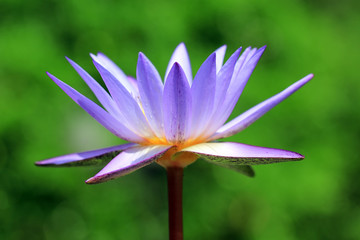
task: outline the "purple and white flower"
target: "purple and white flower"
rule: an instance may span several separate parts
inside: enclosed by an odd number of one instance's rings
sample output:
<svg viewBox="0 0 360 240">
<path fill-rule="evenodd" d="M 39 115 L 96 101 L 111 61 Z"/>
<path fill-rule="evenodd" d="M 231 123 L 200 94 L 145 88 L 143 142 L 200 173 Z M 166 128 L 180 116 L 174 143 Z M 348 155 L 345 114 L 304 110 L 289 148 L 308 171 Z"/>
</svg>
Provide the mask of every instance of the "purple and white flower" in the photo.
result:
<svg viewBox="0 0 360 240">
<path fill-rule="evenodd" d="M 235 51 L 223 65 L 226 46 L 220 47 L 207 58 L 193 78 L 189 57 L 185 46 L 182 42 L 175 50 L 168 65 L 163 82 L 157 70 L 143 53 L 139 53 L 136 74 L 136 79 L 127 76 L 121 69 L 102 53 L 91 55 L 94 64 L 104 81 L 109 93 L 95 80 L 91 76 L 72 60 L 68 59 L 70 63 L 94 93 L 102 106 L 98 105 L 48 72 L 49 77 L 80 106 L 109 131 L 130 143 L 92 151 L 71 154 L 42 161 L 35 163 L 40 166 L 74 166 L 91 165 L 105 162 L 109 162 L 102 170 L 93 177 L 87 180 L 86 183 L 99 183 L 125 175 L 151 163 L 156 162 L 165 167 L 184 167 L 200 158 L 214 164 L 236 170 L 248 176 L 253 176 L 252 165 L 299 160 L 304 159 L 302 155 L 291 151 L 254 146 L 233 142 L 217 142 L 216 140 L 231 136 L 240 132 L 312 79 L 313 74 L 308 75 L 274 96 L 257 105 L 230 121 L 226 122 L 230 115 L 248 80 L 266 47 L 257 49 L 249 47 L 241 54 L 241 48 Z"/>
</svg>

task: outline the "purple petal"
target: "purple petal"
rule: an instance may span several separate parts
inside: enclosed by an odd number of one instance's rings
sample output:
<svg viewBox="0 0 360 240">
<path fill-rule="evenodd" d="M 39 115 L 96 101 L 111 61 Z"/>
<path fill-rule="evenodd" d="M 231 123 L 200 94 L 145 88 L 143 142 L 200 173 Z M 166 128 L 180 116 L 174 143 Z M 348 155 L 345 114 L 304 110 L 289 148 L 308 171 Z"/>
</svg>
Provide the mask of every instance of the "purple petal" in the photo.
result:
<svg viewBox="0 0 360 240">
<path fill-rule="evenodd" d="M 229 116 L 232 111 L 242 92 L 247 82 L 266 48 L 265 46 L 257 50 L 253 49 L 244 57 L 245 59 L 242 64 L 242 58 L 240 58 L 236 67 L 235 68 L 234 74 L 231 80 L 230 86 L 226 94 L 225 102 L 230 105 L 228 107 L 230 110 Z"/>
<path fill-rule="evenodd" d="M 232 84 L 236 83 L 236 79 L 238 78 L 239 74 L 239 72 L 247 66 L 247 64 L 252 57 L 258 52 L 261 52 L 261 54 L 266 46 L 265 46 L 257 50 L 257 48 L 253 48 L 249 47 L 245 49 L 245 50 L 241 55 L 239 59 L 236 64 L 232 78 L 231 82 Z M 259 57 L 262 55 L 260 54 L 258 55 L 260 55 Z"/>
<path fill-rule="evenodd" d="M 109 90 L 111 95 L 117 104 L 122 115 L 121 121 L 133 131 L 138 134 L 147 138 L 149 137 L 153 137 L 153 133 L 138 103 L 125 88 L 112 74 L 112 73 L 99 63 L 94 60 L 94 64 L 98 70 Z"/>
<path fill-rule="evenodd" d="M 94 60 L 99 63 L 103 66 L 119 81 L 120 81 L 123 86 L 133 95 L 138 95 L 137 90 L 131 83 L 128 78 L 120 68 L 111 60 L 104 54 L 100 52 L 96 55 L 90 54 L 93 59 Z"/>
<path fill-rule="evenodd" d="M 250 109 L 245 112 L 226 124 L 217 131 L 210 139 L 218 139 L 228 137 L 233 135 L 241 131 L 250 125 L 255 121 L 262 116 L 271 109 L 295 92 L 313 78 L 313 74 L 310 74 L 293 84 L 286 89 L 274 96 L 270 98 Z"/>
<path fill-rule="evenodd" d="M 215 103 L 215 107 L 219 107 L 222 106 L 225 95 L 230 83 L 234 70 L 235 66 L 240 54 L 242 48 L 239 48 L 234 52 L 221 69 L 217 75 L 216 80 L 216 84 Z"/>
<path fill-rule="evenodd" d="M 118 114 L 118 109 L 115 102 L 113 100 L 108 93 L 104 90 L 100 84 L 89 75 L 86 71 L 73 61 L 70 59 L 66 57 L 66 58 L 69 62 L 82 78 L 90 88 L 93 92 L 99 101 L 104 107 L 107 110 L 112 114 L 114 115 Z"/>
<path fill-rule="evenodd" d="M 210 118 L 213 111 L 215 90 L 216 84 L 216 54 L 212 53 L 202 65 L 195 76 L 194 81 L 191 87 L 192 103 L 192 113 L 191 130 L 190 130 L 192 138 L 196 138 L 200 134 L 201 134 Z"/>
<path fill-rule="evenodd" d="M 216 164 L 233 166 L 240 165 L 254 165 L 274 163 L 278 162 L 291 161 L 301 160 L 305 157 L 300 154 L 293 152 L 285 150 L 261 147 L 248 145 L 240 143 L 230 142 L 214 142 L 210 143 L 205 143 L 194 145 L 190 147 L 183 149 L 182 152 L 191 152 L 196 154 L 200 157 L 208 161 Z"/>
<path fill-rule="evenodd" d="M 140 53 L 139 52 L 139 56 L 137 68 L 137 79 L 141 100 L 142 106 L 144 110 L 147 120 L 157 136 L 157 137 L 164 137 L 163 120 L 162 105 L 162 101 L 163 89 L 164 87 L 159 74 L 153 64 L 148 60 L 144 54 Z"/>
<path fill-rule="evenodd" d="M 222 67 L 223 63 L 223 62 L 225 55 L 227 46 L 225 45 L 223 45 L 223 46 L 219 48 L 215 51 L 216 55 L 216 72 L 217 74 Z"/>
<path fill-rule="evenodd" d="M 164 123 L 165 135 L 168 141 L 175 143 L 180 143 L 187 139 L 189 135 L 189 127 L 191 116 L 191 103 L 192 99 L 191 94 L 191 90 L 188 82 L 187 82 L 185 74 L 179 64 L 175 63 L 169 74 L 166 82 L 165 83 L 163 99 L 163 105 Z"/>
<path fill-rule="evenodd" d="M 186 47 L 184 43 L 180 43 L 176 48 L 173 53 L 168 65 L 167 68 L 165 76 L 165 82 L 166 82 L 170 71 L 172 68 L 175 62 L 179 63 L 185 73 L 187 81 L 188 81 L 190 86 L 191 86 L 192 82 L 192 73 L 190 61 L 188 53 Z"/>
<path fill-rule="evenodd" d="M 241 57 L 237 60 L 234 71 L 232 78 L 232 81 L 236 75 L 237 77 L 237 75 L 241 68 L 242 69 L 246 62 L 255 54 L 257 49 L 255 48 L 247 47 L 240 56 Z"/>
<path fill-rule="evenodd" d="M 129 148 L 123 151 L 108 164 L 98 173 L 93 177 L 87 180 L 86 183 L 92 184 L 104 182 L 127 174 L 132 172 L 153 162 L 162 156 L 171 146 L 157 145 L 159 146 L 137 146 Z"/>
<path fill-rule="evenodd" d="M 210 136 L 219 128 L 218 123 L 219 113 L 224 107 L 224 100 L 228 88 L 238 59 L 242 48 L 240 48 L 234 52 L 221 69 L 217 74 L 216 79 L 216 87 L 215 92 L 214 105 L 212 114 L 208 117 L 208 121 L 204 123 L 204 128 L 202 128 L 207 130 L 202 132 L 202 134 L 205 138 Z"/>
<path fill-rule="evenodd" d="M 102 125 L 115 135 L 125 140 L 132 142 L 140 142 L 145 141 L 140 137 L 131 131 L 127 128 L 120 122 L 107 112 L 92 101 L 87 98 L 68 85 L 49 73 L 47 73 L 50 78 L 68 95 L 80 106 Z"/>
<path fill-rule="evenodd" d="M 216 110 L 211 120 L 211 123 L 208 129 L 208 134 L 211 134 L 222 126 L 226 121 L 230 115 L 238 100 L 251 74 L 255 67 L 262 54 L 265 49 L 265 47 L 258 50 L 249 48 L 246 49 L 237 62 L 235 68 L 234 72 L 231 78 L 231 81 L 228 88 L 225 90 L 225 94 L 220 99 L 222 100 L 221 103 Z"/>
<path fill-rule="evenodd" d="M 128 143 L 126 144 L 120 145 L 96 150 L 78 153 L 69 154 L 37 162 L 36 161 L 36 165 L 41 166 L 82 166 L 95 165 L 110 161 L 122 151 L 126 149 L 137 144 L 132 143 Z"/>
</svg>

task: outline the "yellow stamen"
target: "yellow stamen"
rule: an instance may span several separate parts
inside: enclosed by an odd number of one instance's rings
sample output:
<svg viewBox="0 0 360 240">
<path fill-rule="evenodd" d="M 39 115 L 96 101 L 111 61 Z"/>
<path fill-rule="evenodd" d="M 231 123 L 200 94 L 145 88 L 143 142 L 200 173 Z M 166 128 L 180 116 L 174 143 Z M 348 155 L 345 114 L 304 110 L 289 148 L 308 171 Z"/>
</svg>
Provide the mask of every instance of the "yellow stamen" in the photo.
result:
<svg viewBox="0 0 360 240">
<path fill-rule="evenodd" d="M 178 151 L 177 147 L 172 147 L 160 158 L 156 161 L 157 163 L 165 168 L 174 167 L 179 167 L 183 168 L 190 164 L 194 162 L 199 158 L 196 154 L 188 152 L 178 152 Z"/>
</svg>

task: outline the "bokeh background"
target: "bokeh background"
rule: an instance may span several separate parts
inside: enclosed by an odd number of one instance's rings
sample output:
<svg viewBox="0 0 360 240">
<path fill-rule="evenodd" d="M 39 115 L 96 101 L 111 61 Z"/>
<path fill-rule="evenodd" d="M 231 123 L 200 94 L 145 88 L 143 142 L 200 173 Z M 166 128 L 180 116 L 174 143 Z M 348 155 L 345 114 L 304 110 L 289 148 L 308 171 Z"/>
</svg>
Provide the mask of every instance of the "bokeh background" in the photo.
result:
<svg viewBox="0 0 360 240">
<path fill-rule="evenodd" d="M 199 161 L 186 169 L 184 187 L 184 217 L 185 239 L 247 239 L 266 240 L 327 239 L 360 239 L 360 150 L 360 94 L 359 53 L 360 29 L 359 1 L 292 0 L 288 1 L 197 0 L 176 1 L 156 0 L 149 1 L 81 0 L 44 1 L 0 0 L 0 239 L 96 240 L 139 239 L 167 240 L 167 196 L 165 171 L 155 164 L 116 180 L 98 185 L 86 185 L 84 181 L 99 171 L 101 167 L 67 168 L 42 168 L 33 166 L 35 161 L 63 154 L 94 149 L 124 143 L 108 132 L 66 96 L 44 73 L 49 71 L 90 97 L 90 91 L 65 59 L 65 55 L 73 59 L 100 81 L 88 53 L 104 52 L 128 74 L 134 76 L 138 52 L 142 51 L 149 57 L 163 77 L 171 53 L 178 43 L 186 42 L 194 72 L 212 51 L 224 44 L 228 46 L 227 57 L 240 46 L 268 47 L 249 81 L 232 117 L 273 95 L 309 73 L 314 73 L 315 77 L 310 83 L 244 131 L 227 140 L 296 151 L 306 156 L 305 161 L 255 167 L 256 177 L 251 179 L 230 170 Z"/>
</svg>

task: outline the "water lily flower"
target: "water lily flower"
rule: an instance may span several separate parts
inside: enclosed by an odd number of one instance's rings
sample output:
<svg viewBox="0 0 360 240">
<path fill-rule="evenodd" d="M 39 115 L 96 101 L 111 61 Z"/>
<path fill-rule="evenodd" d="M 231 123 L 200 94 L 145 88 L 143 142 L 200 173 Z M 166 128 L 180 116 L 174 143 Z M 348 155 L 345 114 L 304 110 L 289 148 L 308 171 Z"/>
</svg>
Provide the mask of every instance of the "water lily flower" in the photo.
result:
<svg viewBox="0 0 360 240">
<path fill-rule="evenodd" d="M 136 72 L 136 79 L 127 76 L 119 67 L 103 54 L 91 55 L 94 64 L 105 83 L 108 92 L 84 70 L 72 60 L 67 59 L 93 92 L 102 106 L 97 104 L 48 72 L 49 77 L 80 106 L 109 131 L 129 143 L 92 151 L 70 154 L 37 162 L 38 166 L 78 166 L 91 165 L 109 162 L 100 172 L 85 182 L 90 184 L 104 182 L 127 174 L 154 162 L 168 169 L 174 167 L 183 168 L 199 158 L 214 164 L 232 169 L 249 176 L 254 176 L 252 165 L 299 160 L 304 159 L 302 155 L 291 151 L 254 146 L 235 142 L 221 142 L 216 140 L 232 136 L 242 131 L 275 106 L 294 93 L 312 78 L 313 74 L 308 75 L 274 96 L 253 107 L 227 123 L 229 117 L 258 61 L 265 50 L 265 46 L 258 49 L 249 47 L 241 53 L 241 48 L 237 49 L 223 65 L 226 46 L 222 46 L 211 54 L 204 62 L 193 78 L 189 57 L 185 46 L 182 42 L 175 50 L 168 65 L 163 82 L 157 70 L 143 53 L 139 53 Z"/>
</svg>

